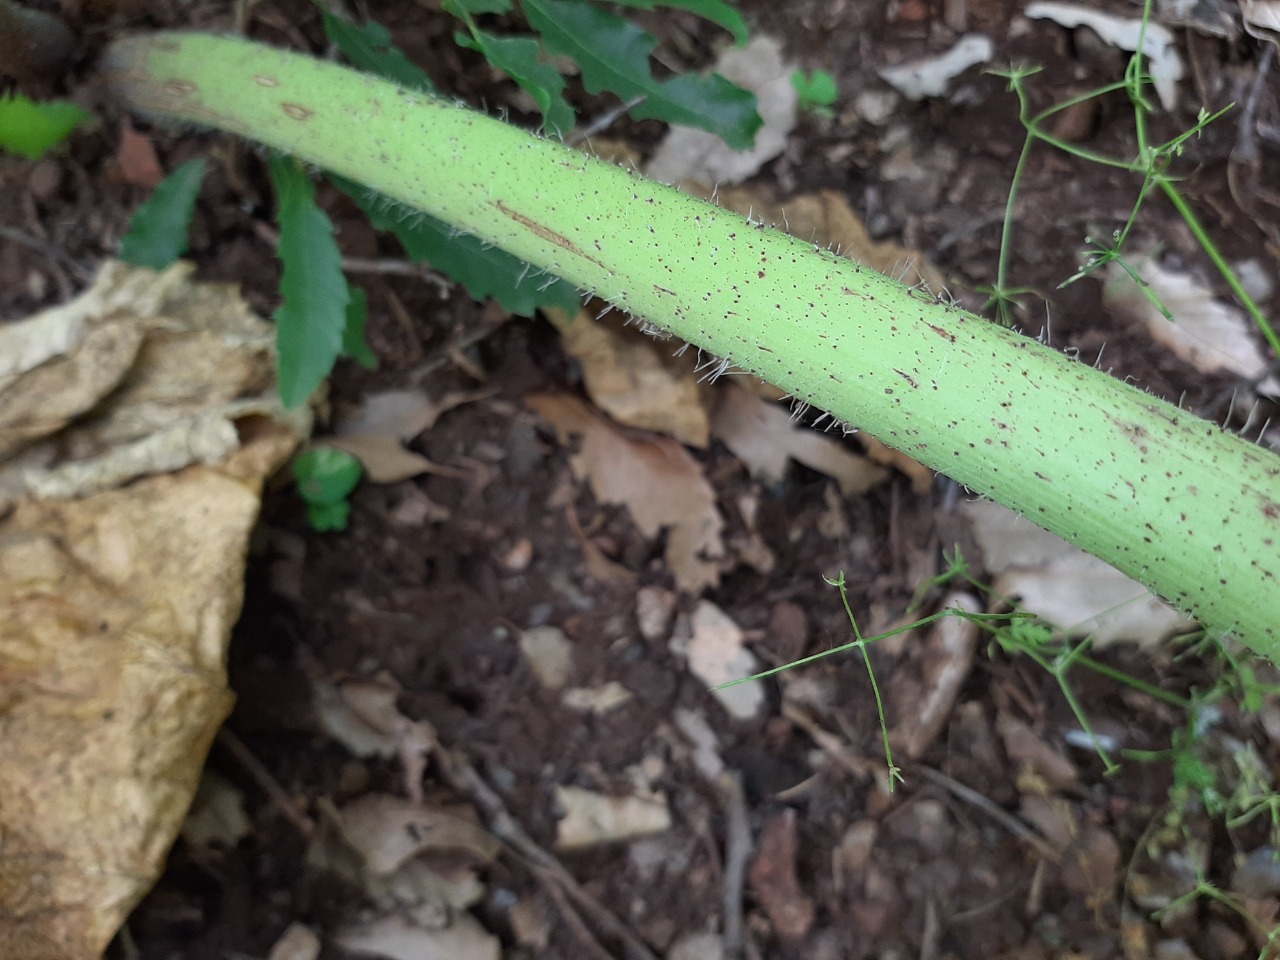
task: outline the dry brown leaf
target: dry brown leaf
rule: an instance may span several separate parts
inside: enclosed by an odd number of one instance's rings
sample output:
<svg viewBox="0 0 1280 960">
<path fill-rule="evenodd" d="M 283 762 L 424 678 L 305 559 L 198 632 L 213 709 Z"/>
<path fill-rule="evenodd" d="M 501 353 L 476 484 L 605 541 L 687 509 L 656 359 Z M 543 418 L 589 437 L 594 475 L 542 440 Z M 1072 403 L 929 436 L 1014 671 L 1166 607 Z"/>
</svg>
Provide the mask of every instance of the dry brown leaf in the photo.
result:
<svg viewBox="0 0 1280 960">
<path fill-rule="evenodd" d="M 749 873 L 752 890 L 769 918 L 775 932 L 782 941 L 795 941 L 804 937 L 813 926 L 816 910 L 813 899 L 803 892 L 797 874 L 798 842 L 795 811 L 789 808 L 769 818 L 762 829 L 758 851 Z"/>
<path fill-rule="evenodd" d="M 866 451 L 867 458 L 884 466 L 896 469 L 910 478 L 913 491 L 918 494 L 926 494 L 931 490 L 934 477 L 933 471 L 907 455 L 886 445 L 868 433 L 860 432 L 859 438 Z"/>
<path fill-rule="evenodd" d="M 705 448 L 709 441 L 709 418 L 703 404 L 703 394 L 691 358 L 674 356 L 673 342 L 655 339 L 634 326 L 624 325 L 616 311 L 598 321 L 589 310 L 580 310 L 573 316 L 554 308 L 546 313 L 560 332 L 563 346 L 581 365 L 585 388 L 594 403 L 620 424 L 663 433 L 691 446 Z"/>
<path fill-rule="evenodd" d="M 151 139 L 141 134 L 130 123 L 126 122 L 121 125 L 119 144 L 116 157 L 116 161 L 120 176 L 125 183 L 152 190 L 162 181 L 164 174 Z"/>
<path fill-rule="evenodd" d="M 671 647 L 686 657 L 690 672 L 708 687 L 712 695 L 736 719 L 748 719 L 756 715 L 765 701 L 765 692 L 761 680 L 743 680 L 760 670 L 759 661 L 745 645 L 745 637 L 740 627 L 716 605 L 704 600 L 699 602 L 687 620 L 687 634 L 672 637 Z M 734 681 L 744 681 L 728 687 L 719 686 Z"/>
<path fill-rule="evenodd" d="M 1006 752 L 1015 766 L 1015 777 L 1021 783 L 1028 772 L 1045 787 L 1054 791 L 1061 791 L 1076 788 L 1078 776 L 1075 766 L 1063 752 L 1046 742 L 1026 723 L 1011 716 L 1005 712 L 1001 712 L 996 719 L 996 728 L 1004 744 Z"/>
<path fill-rule="evenodd" d="M 931 626 L 923 643 L 908 643 L 905 648 L 915 669 L 905 669 L 903 664 L 896 665 L 889 688 L 892 716 L 899 717 L 890 734 L 891 741 L 896 747 L 900 746 L 910 759 L 918 759 L 945 725 L 970 669 L 979 634 L 978 625 L 962 617 L 948 617 Z M 969 593 L 953 593 L 943 601 L 943 608 L 957 608 L 973 613 L 981 612 L 981 604 Z"/>
<path fill-rule="evenodd" d="M 1103 289 L 1103 303 L 1144 324 L 1152 339 L 1204 373 L 1227 372 L 1248 380 L 1260 380 L 1266 376 L 1270 364 L 1259 343 L 1256 326 L 1243 310 L 1214 297 L 1213 291 L 1188 274 L 1166 269 L 1151 255 L 1126 260 L 1126 267 L 1135 271 L 1146 286 L 1147 292 L 1156 296 L 1174 318 L 1170 321 L 1156 305 L 1149 301 L 1127 270 L 1114 263 L 1107 268 Z M 1280 394 L 1280 380 L 1271 376 L 1258 386 L 1262 392 Z"/>
<path fill-rule="evenodd" d="M 1141 585 L 1102 561 L 1074 547 L 1011 510 L 988 500 L 965 503 L 961 509 L 971 522 L 988 570 L 997 575 L 993 588 L 996 594 L 1017 600 L 1020 607 L 1034 613 L 1073 635 L 1089 635 L 1097 649 L 1124 639 L 1148 646 L 1159 642 L 1188 624 L 1184 617 Z"/>
<path fill-rule="evenodd" d="M 756 95 L 758 111 L 763 121 L 750 150 L 733 150 L 716 133 L 673 124 L 646 167 L 646 176 L 666 183 L 694 179 L 706 183 L 737 184 L 755 175 L 763 164 L 781 154 L 796 122 L 798 95 L 792 80 L 793 65 L 785 62 L 781 43 L 767 35 L 755 34 L 745 48 L 730 47 L 721 54 L 713 68 L 716 73 Z"/>
<path fill-rule="evenodd" d="M 244 793 L 219 774 L 211 770 L 204 770 L 195 797 L 181 827 L 181 834 L 187 845 L 204 855 L 219 848 L 226 850 L 233 849 L 241 840 L 252 832 L 252 825 L 244 808 Z"/>
<path fill-rule="evenodd" d="M 232 703 L 225 676 L 225 646 L 241 606 L 247 537 L 257 518 L 261 480 L 291 453 L 297 437 L 278 425 L 264 430 L 223 469 L 196 465 L 177 474 L 144 478 L 125 488 L 70 502 L 22 502 L 0 526 L 0 661 L 0 714 L 5 728 L 5 749 L 0 758 L 0 797 L 6 853 L 0 860 L 0 955 L 36 960 L 97 957 L 158 874 L 193 796 L 208 747 Z"/>
<path fill-rule="evenodd" d="M 716 202 L 723 207 L 781 227 L 799 239 L 829 247 L 842 255 L 909 283 L 921 280 L 937 294 L 946 288 L 944 275 L 929 263 L 921 253 L 892 242 L 875 242 L 844 196 L 831 190 L 794 197 L 782 203 L 777 203 L 756 188 L 723 188 L 716 192 Z M 691 188 L 690 192 L 706 197 L 710 193 Z"/>
<path fill-rule="evenodd" d="M 248 418 L 263 416 L 292 423 L 299 436 L 309 432 L 309 413 L 284 414 L 274 393 L 274 332 L 269 324 L 255 316 L 231 285 L 193 283 L 191 264 L 179 263 L 161 273 L 114 262 L 105 263 L 91 288 L 75 300 L 0 331 L 0 459 L 26 445 L 21 461 L 0 465 L 0 500 L 11 502 L 28 490 L 39 496 L 82 496 L 106 490 L 139 476 L 171 471 L 192 463 L 217 463 L 239 446 L 239 432 Z"/>
<path fill-rule="evenodd" d="M 410 918 L 389 914 L 345 926 L 334 934 L 333 941 L 345 949 L 392 960 L 500 960 L 501 944 L 498 939 L 484 930 L 476 920 L 469 915 L 457 916 L 447 926 L 427 927 L 414 923 Z"/>
<path fill-rule="evenodd" d="M 578 850 L 660 833 L 671 827 L 671 817 L 666 797 L 661 793 L 645 791 L 621 796 L 611 796 L 572 786 L 556 786 L 556 804 L 562 815 L 556 826 L 556 848 L 563 850 Z"/>
<path fill-rule="evenodd" d="M 785 409 L 731 384 L 720 392 L 712 425 L 714 436 L 725 444 L 744 465 L 775 483 L 783 479 L 788 461 L 792 459 L 835 479 L 845 497 L 853 497 L 866 492 L 887 477 L 887 472 L 863 457 L 849 451 L 836 440 L 795 422 Z"/>
<path fill-rule="evenodd" d="M 718 582 L 720 570 L 717 560 L 726 554 L 720 534 L 724 523 L 715 504 L 715 494 L 697 462 L 680 444 L 666 437 L 625 434 L 571 396 L 542 394 L 528 398 L 528 405 L 553 425 L 562 444 L 580 436 L 580 450 L 570 458 L 575 475 L 588 480 L 599 503 L 624 504 L 638 529 L 648 538 L 667 528 L 666 560 L 680 589 L 695 594 Z"/>
<path fill-rule="evenodd" d="M 344 840 L 361 855 L 366 869 L 373 874 L 388 875 L 396 871 L 409 860 L 423 852 L 447 850 L 463 852 L 480 862 L 492 861 L 500 848 L 500 842 L 476 823 L 445 811 L 420 805 L 410 800 L 390 795 L 370 794 L 354 800 L 341 809 L 340 829 Z"/>
<path fill-rule="evenodd" d="M 340 415 L 335 426 L 335 435 L 324 439 L 324 443 L 348 452 L 360 461 L 368 481 L 383 484 L 396 483 L 424 473 L 433 473 L 455 477 L 466 476 L 464 472 L 440 466 L 419 454 L 405 449 L 404 445 L 434 425 L 441 415 L 458 406 L 492 396 L 493 390 L 451 392 L 434 401 L 421 390 L 392 390 L 367 395 L 357 407 Z"/>
</svg>

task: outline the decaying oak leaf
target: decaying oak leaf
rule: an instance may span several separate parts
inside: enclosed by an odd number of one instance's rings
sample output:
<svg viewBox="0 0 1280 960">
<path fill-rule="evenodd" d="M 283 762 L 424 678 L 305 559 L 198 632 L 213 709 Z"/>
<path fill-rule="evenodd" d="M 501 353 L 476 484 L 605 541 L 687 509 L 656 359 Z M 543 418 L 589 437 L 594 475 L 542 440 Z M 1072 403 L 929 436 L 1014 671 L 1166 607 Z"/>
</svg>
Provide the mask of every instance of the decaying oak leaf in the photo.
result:
<svg viewBox="0 0 1280 960">
<path fill-rule="evenodd" d="M 0 464 L 7 481 L 0 524 L 0 829 L 5 841 L 0 874 L 0 956 L 30 960 L 96 959 L 159 873 L 191 801 L 210 742 L 233 702 L 225 674 L 226 643 L 241 607 L 246 543 L 258 514 L 262 482 L 293 452 L 306 423 L 274 418 L 271 330 L 229 287 L 193 284 L 184 265 L 159 273 L 108 263 L 91 290 L 70 304 L 20 324 L 23 341 L 0 373 L 0 400 L 13 458 Z M 108 351 L 110 377 L 93 371 L 103 330 L 131 348 Z M 212 441 L 191 442 L 206 427 Z M 50 497 L 60 482 L 67 497 Z"/>
<path fill-rule="evenodd" d="M 648 337 L 638 326 L 624 324 L 618 312 L 611 312 L 608 318 L 597 319 L 587 308 L 572 315 L 554 308 L 545 313 L 559 331 L 564 350 L 579 361 L 586 390 L 594 404 L 620 424 L 663 433 L 693 447 L 705 448 L 709 441 L 709 416 L 704 404 L 708 390 L 700 384 L 694 357 L 678 350 L 682 342 Z"/>
<path fill-rule="evenodd" d="M 694 594 L 718 582 L 720 570 L 718 560 L 726 554 L 722 538 L 723 519 L 717 509 L 715 494 L 698 464 L 682 446 L 667 437 L 651 435 L 628 435 L 572 397 L 546 394 L 529 397 L 527 404 L 553 425 L 562 443 L 581 437 L 579 450 L 570 460 L 577 476 L 588 480 L 599 503 L 625 504 L 640 533 L 649 538 L 668 528 L 665 558 L 681 590 Z"/>
<path fill-rule="evenodd" d="M 888 477 L 886 470 L 842 445 L 838 437 L 832 437 L 797 423 L 783 406 L 763 400 L 746 390 L 731 384 L 720 391 L 712 427 L 714 436 L 725 444 L 744 465 L 775 483 L 783 479 L 789 461 L 794 460 L 835 479 L 844 495 L 850 497 L 863 494 Z"/>
</svg>

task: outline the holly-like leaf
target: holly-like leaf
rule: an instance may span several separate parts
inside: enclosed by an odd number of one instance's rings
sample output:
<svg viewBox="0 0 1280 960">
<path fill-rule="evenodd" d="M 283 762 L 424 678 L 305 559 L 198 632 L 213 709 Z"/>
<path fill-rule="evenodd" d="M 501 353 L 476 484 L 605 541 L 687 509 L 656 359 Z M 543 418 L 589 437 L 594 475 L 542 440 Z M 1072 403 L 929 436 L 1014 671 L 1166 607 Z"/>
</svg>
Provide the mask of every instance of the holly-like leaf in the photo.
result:
<svg viewBox="0 0 1280 960">
<path fill-rule="evenodd" d="M 278 378 L 280 394 L 286 408 L 293 408 L 305 402 L 329 373 L 342 350 L 350 294 L 341 267 L 341 255 L 333 235 L 332 221 L 316 206 L 314 185 L 299 164 L 291 158 L 276 156 L 270 161 L 270 172 L 277 196 L 280 237 L 277 254 L 284 268 L 280 287 L 283 303 L 274 316 L 277 326 Z"/>
<path fill-rule="evenodd" d="M 744 46 L 748 39 L 748 28 L 739 11 L 723 0 L 615 0 L 621 5 L 646 10 L 651 10 L 658 6 L 670 7 L 690 11 L 714 23 L 732 33 L 738 46 Z"/>
<path fill-rule="evenodd" d="M 342 339 L 342 355 L 349 357 L 366 369 L 376 369 L 378 360 L 368 344 L 365 333 L 367 318 L 367 296 L 362 288 L 350 284 L 348 288 L 349 296 Z"/>
<path fill-rule="evenodd" d="M 64 101 L 35 102 L 21 93 L 0 97 L 0 149 L 35 161 L 68 137 L 74 128 L 91 115 L 76 104 Z"/>
<path fill-rule="evenodd" d="M 539 43 L 531 37 L 501 37 L 478 30 L 471 35 L 460 31 L 455 34 L 455 41 L 458 45 L 480 52 L 490 64 L 505 72 L 521 87 L 533 97 L 543 115 L 545 128 L 563 138 L 574 126 L 575 114 L 563 95 L 565 80 L 551 64 L 539 60 Z"/>
<path fill-rule="evenodd" d="M 747 149 L 753 144 L 756 131 L 762 126 L 754 95 L 716 74 L 705 77 L 682 75 L 660 82 L 651 73 L 648 59 L 656 43 L 654 37 L 631 23 L 581 0 L 523 0 L 523 7 L 531 26 L 539 33 L 548 49 L 571 58 L 579 65 L 586 88 L 592 94 L 607 90 L 624 99 L 645 97 L 632 113 L 637 119 L 651 118 L 714 132 L 734 149 Z"/>
<path fill-rule="evenodd" d="M 178 166 L 157 185 L 152 195 L 137 209 L 121 242 L 119 258 L 134 265 L 162 271 L 177 260 L 188 248 L 189 230 L 207 161 L 202 157 L 189 160 Z"/>
<path fill-rule="evenodd" d="M 409 88 L 423 90 L 435 94 L 437 90 L 427 74 L 394 45 L 388 32 L 383 26 L 373 21 L 361 25 L 333 15 L 321 8 L 325 34 L 358 69 L 380 76 Z"/>
<path fill-rule="evenodd" d="M 416 213 L 400 219 L 387 209 L 379 198 L 362 185 L 330 173 L 328 178 L 359 205 L 376 229 L 393 232 L 414 262 L 426 262 L 464 286 L 469 294 L 478 301 L 492 296 L 506 309 L 519 316 L 531 317 L 540 306 L 555 306 L 573 313 L 581 306 L 577 290 L 566 281 L 536 272 L 526 263 L 469 235 L 456 235 L 451 227 L 432 217 Z"/>
</svg>

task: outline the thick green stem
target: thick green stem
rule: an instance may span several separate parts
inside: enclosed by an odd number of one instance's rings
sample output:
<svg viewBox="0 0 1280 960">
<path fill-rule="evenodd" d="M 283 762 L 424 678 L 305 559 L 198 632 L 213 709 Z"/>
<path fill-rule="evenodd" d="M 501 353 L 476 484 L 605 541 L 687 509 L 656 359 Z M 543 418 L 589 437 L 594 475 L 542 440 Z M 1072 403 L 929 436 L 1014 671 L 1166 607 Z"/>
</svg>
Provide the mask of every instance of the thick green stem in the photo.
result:
<svg viewBox="0 0 1280 960">
<path fill-rule="evenodd" d="M 897 282 L 800 240 L 468 110 L 330 64 L 236 40 L 193 34 L 161 34 L 117 42 L 105 58 L 109 83 L 122 104 L 152 116 L 205 124 L 241 134 L 358 181 L 510 251 L 841 418 L 1101 557 L 1199 618 L 1215 634 L 1235 636 L 1256 650 L 1280 661 L 1280 457 L 1040 344 L 953 307 L 925 301 Z"/>
</svg>

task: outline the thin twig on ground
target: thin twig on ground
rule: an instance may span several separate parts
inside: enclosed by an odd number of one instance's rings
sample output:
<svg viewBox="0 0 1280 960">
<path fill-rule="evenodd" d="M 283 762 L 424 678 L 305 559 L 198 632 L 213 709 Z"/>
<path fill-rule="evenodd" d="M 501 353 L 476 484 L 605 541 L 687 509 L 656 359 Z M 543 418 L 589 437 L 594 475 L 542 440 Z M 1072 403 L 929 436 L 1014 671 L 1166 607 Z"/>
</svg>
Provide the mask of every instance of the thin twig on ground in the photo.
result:
<svg viewBox="0 0 1280 960">
<path fill-rule="evenodd" d="M 725 960 L 736 960 L 742 956 L 744 945 L 743 903 L 747 865 L 752 849 L 752 840 L 747 817 L 747 807 L 740 774 L 726 770 L 719 776 L 717 784 L 725 810 L 726 821 L 723 878 L 723 948 Z"/>
<path fill-rule="evenodd" d="M 920 764 L 914 764 L 907 769 L 944 789 L 956 798 L 984 813 L 1013 835 L 1033 848 L 1046 859 L 1055 863 L 1060 860 L 1060 853 L 1036 832 L 977 791 L 934 769 Z"/>
<path fill-rule="evenodd" d="M 314 835 L 315 824 L 306 814 L 299 810 L 293 799 L 265 766 L 234 733 L 225 727 L 218 732 L 217 741 L 250 775 L 285 816 L 299 831 L 303 836 L 309 839 Z"/>
<path fill-rule="evenodd" d="M 549 893 L 554 887 L 571 901 L 601 930 L 621 943 L 631 960 L 658 960 L 655 956 L 624 923 L 579 884 L 557 858 L 537 844 L 510 813 L 497 793 L 462 756 L 440 748 L 434 754 L 441 772 L 454 788 L 465 794 L 483 811 L 490 831 L 529 864 L 534 875 L 548 887 Z"/>
</svg>

